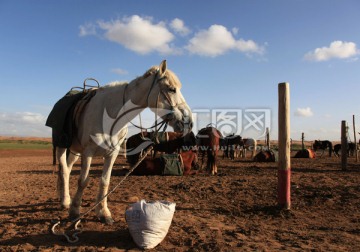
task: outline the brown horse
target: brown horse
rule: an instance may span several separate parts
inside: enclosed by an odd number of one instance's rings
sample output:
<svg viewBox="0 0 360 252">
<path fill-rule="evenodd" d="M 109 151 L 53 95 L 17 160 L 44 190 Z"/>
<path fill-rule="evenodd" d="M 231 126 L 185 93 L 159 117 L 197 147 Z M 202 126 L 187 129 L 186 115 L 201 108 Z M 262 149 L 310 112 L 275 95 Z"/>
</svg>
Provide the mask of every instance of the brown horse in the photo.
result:
<svg viewBox="0 0 360 252">
<path fill-rule="evenodd" d="M 206 128 L 201 129 L 198 133 L 196 137 L 198 149 L 199 151 L 202 155 L 202 164 L 203 164 L 205 153 L 207 154 L 207 171 L 211 172 L 212 176 L 213 175 L 217 174 L 217 167 L 216 163 L 218 151 L 220 148 L 220 139 L 223 138 L 222 134 L 214 127 L 208 125 Z"/>
<path fill-rule="evenodd" d="M 181 149 L 185 151 L 189 150 L 196 146 L 196 139 L 194 133 L 192 132 L 185 134 L 178 132 L 142 132 L 132 136 L 128 138 L 126 143 L 127 157 L 127 161 L 131 164 L 136 163 L 140 156 L 143 150 L 152 145 L 154 149 L 154 153 L 153 157 L 155 157 L 157 152 L 173 153 L 177 152 L 178 153 Z"/>
<path fill-rule="evenodd" d="M 163 175 L 164 168 L 164 164 L 161 159 L 160 157 L 153 158 L 149 157 L 146 157 L 138 166 L 133 172 L 133 175 Z M 198 167 L 198 162 L 197 153 L 191 150 L 189 151 L 182 152 L 179 154 L 179 158 L 181 161 L 183 171 L 183 175 L 192 175 L 197 174 L 198 171 L 194 170 L 193 168 L 197 169 Z"/>
</svg>

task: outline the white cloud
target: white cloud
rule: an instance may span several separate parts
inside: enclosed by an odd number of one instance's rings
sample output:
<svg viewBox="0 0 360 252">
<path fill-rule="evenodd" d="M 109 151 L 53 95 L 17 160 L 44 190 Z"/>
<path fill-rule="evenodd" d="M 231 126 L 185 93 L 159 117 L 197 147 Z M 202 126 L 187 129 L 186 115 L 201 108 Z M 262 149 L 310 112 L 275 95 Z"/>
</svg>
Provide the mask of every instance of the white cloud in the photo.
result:
<svg viewBox="0 0 360 252">
<path fill-rule="evenodd" d="M 353 58 L 354 57 L 360 53 L 355 43 L 352 42 L 334 41 L 330 43 L 332 44 L 328 47 L 317 48 L 313 51 L 306 53 L 304 57 L 305 60 L 314 61 L 326 61 L 332 59 L 332 58 L 345 59 Z"/>
<path fill-rule="evenodd" d="M 254 41 L 250 40 L 244 41 L 246 40 L 241 39 L 237 41 L 236 42 L 236 49 L 237 49 L 242 52 L 244 52 L 257 53 L 262 54 L 264 49 L 258 46 Z"/>
<path fill-rule="evenodd" d="M 240 30 L 236 27 L 232 28 L 232 33 L 235 35 L 237 35 L 239 31 Z"/>
<path fill-rule="evenodd" d="M 227 28 L 221 25 L 211 25 L 208 30 L 202 30 L 195 34 L 195 35 L 189 42 L 186 48 L 190 53 L 204 56 L 215 57 L 223 54 L 230 50 L 235 50 L 246 53 L 255 53 L 262 54 L 264 51 L 264 49 L 251 40 L 246 41 L 242 39 L 236 40 L 235 39 L 230 31 L 227 30 Z"/>
<path fill-rule="evenodd" d="M 222 55 L 231 50 L 240 52 L 250 56 L 254 54 L 262 55 L 265 51 L 266 44 L 263 46 L 258 45 L 255 41 L 251 40 L 239 39 L 233 38 L 239 34 L 239 29 L 235 27 L 229 30 L 225 26 L 213 24 L 206 30 L 200 30 L 191 38 L 185 46 L 175 46 L 175 39 L 175 35 L 181 36 L 185 36 L 191 33 L 191 29 L 186 26 L 183 20 L 176 18 L 169 23 L 163 21 L 155 23 L 152 17 L 141 17 L 137 15 L 109 21 L 99 21 L 94 24 L 88 23 L 80 26 L 79 36 L 86 36 L 91 35 L 100 36 L 108 40 L 119 44 L 130 50 L 143 55 L 155 52 L 167 55 L 178 55 L 183 53 L 184 49 L 190 53 L 210 57 L 214 57 Z M 181 40 L 176 40 L 178 42 Z"/>
<path fill-rule="evenodd" d="M 120 68 L 114 68 L 116 69 L 111 69 L 111 72 L 121 75 L 125 75 L 128 74 L 128 71 L 125 70 Z"/>
<path fill-rule="evenodd" d="M 296 116 L 305 117 L 309 117 L 313 116 L 313 113 L 310 107 L 305 107 L 307 108 L 299 108 L 295 111 L 294 115 Z"/>
<path fill-rule="evenodd" d="M 88 23 L 84 25 L 80 25 L 79 28 L 79 36 L 81 37 L 91 35 L 96 35 L 96 29 L 95 25 L 91 24 L 92 23 Z"/>
<path fill-rule="evenodd" d="M 143 18 L 134 14 L 133 16 L 109 22 L 99 21 L 98 24 L 101 29 L 105 31 L 105 38 L 113 42 L 118 43 L 131 50 L 141 54 L 147 54 L 156 51 L 162 54 L 174 54 L 179 52 L 176 49 L 171 47 L 170 43 L 174 40 L 174 36 L 166 27 L 165 22 L 160 22 L 156 24 L 153 23 L 151 18 Z"/>
<path fill-rule="evenodd" d="M 190 33 L 190 29 L 184 25 L 184 24 L 183 20 L 179 19 L 180 18 L 176 18 L 171 21 L 170 26 L 174 31 L 182 36 L 185 36 L 189 34 Z"/>
<path fill-rule="evenodd" d="M 1 134 L 6 135 L 28 136 L 51 137 L 51 129 L 45 126 L 46 118 L 48 118 L 43 115 L 38 113 L 28 112 L 20 112 L 10 113 L 0 112 L 0 130 Z"/>
</svg>

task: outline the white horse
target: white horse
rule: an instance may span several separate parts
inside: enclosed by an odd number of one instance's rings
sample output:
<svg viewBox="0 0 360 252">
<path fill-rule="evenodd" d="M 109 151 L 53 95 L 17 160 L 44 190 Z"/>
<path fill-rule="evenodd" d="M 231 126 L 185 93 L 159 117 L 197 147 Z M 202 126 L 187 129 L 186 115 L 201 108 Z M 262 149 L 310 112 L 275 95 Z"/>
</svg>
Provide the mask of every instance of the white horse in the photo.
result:
<svg viewBox="0 0 360 252">
<path fill-rule="evenodd" d="M 66 148 L 57 148 L 57 156 L 60 167 L 59 177 L 61 206 L 69 210 L 70 219 L 80 217 L 80 209 L 83 193 L 89 181 L 89 170 L 93 156 L 104 156 L 104 163 L 96 202 L 100 202 L 108 192 L 112 168 L 128 130 L 126 124 L 148 106 L 155 114 L 155 118 L 158 116 L 172 127 L 174 131 L 188 133 L 192 128 L 192 116 L 191 111 L 180 91 L 181 83 L 174 73 L 168 69 L 165 60 L 157 67 L 152 67 L 142 76 L 135 79 L 129 83 L 115 83 L 99 88 L 80 116 L 78 121 L 77 130 L 70 147 L 71 153 L 66 160 Z M 69 190 L 70 173 L 74 164 L 78 158 L 79 153 L 82 158 L 81 170 L 76 193 L 71 202 Z M 112 224 L 113 220 L 105 198 L 95 209 L 98 218 L 108 224 Z"/>
<path fill-rule="evenodd" d="M 242 148 L 240 152 L 240 156 L 244 157 L 245 159 L 246 155 L 246 151 L 248 150 L 252 150 L 252 153 L 251 158 L 254 158 L 256 154 L 257 148 L 257 143 L 256 139 L 252 138 L 243 138 L 242 140 L 243 142 L 241 146 Z"/>
</svg>

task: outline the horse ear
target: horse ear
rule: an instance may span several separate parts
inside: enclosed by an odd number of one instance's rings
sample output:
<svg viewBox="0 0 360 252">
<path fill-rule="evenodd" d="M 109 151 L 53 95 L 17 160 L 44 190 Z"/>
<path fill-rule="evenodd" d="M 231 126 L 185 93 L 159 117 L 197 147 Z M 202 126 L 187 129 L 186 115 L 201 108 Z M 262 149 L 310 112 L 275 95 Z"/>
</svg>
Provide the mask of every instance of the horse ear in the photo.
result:
<svg viewBox="0 0 360 252">
<path fill-rule="evenodd" d="M 164 60 L 160 63 L 159 68 L 159 70 L 160 76 L 164 74 L 167 68 L 167 65 L 166 60 Z"/>
</svg>

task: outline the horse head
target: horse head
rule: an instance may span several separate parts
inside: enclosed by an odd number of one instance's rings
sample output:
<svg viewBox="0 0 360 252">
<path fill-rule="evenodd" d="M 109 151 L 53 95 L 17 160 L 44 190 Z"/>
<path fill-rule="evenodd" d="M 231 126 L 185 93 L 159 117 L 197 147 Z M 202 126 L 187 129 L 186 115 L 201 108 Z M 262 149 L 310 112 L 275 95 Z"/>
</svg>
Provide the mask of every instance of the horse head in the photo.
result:
<svg viewBox="0 0 360 252">
<path fill-rule="evenodd" d="M 144 77 L 152 82 L 150 89 L 147 96 L 147 106 L 157 115 L 173 127 L 174 131 L 186 133 L 190 132 L 193 124 L 192 117 L 192 113 L 190 108 L 186 102 L 180 90 L 181 88 L 181 83 L 177 76 L 170 70 L 167 67 L 166 61 L 164 59 L 158 67 L 153 67 L 145 73 Z"/>
<path fill-rule="evenodd" d="M 313 148 L 316 152 L 317 149 L 320 145 L 320 141 L 316 140 L 315 140 L 313 144 Z"/>
</svg>

